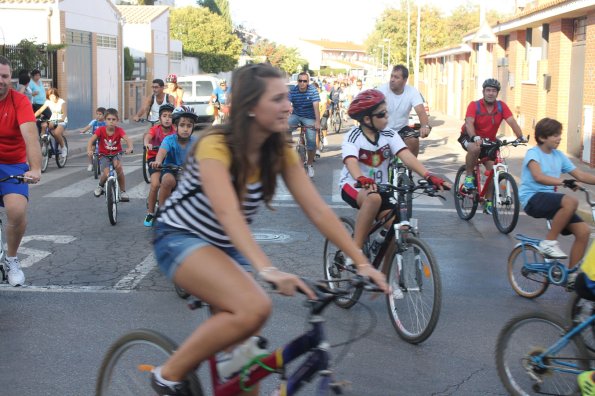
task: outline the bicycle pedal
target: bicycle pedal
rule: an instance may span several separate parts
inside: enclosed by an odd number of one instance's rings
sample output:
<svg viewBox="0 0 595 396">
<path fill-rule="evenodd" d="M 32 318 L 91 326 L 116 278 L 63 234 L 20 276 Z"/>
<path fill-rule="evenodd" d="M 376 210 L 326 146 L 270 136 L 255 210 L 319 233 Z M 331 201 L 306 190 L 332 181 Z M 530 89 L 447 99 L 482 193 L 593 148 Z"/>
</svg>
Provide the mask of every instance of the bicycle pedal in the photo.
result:
<svg viewBox="0 0 595 396">
<path fill-rule="evenodd" d="M 340 392 L 344 391 L 345 390 L 351 390 L 352 386 L 352 382 L 350 381 L 344 380 L 342 381 L 336 381 L 329 384 L 332 390 L 338 394 L 342 394 Z"/>
</svg>

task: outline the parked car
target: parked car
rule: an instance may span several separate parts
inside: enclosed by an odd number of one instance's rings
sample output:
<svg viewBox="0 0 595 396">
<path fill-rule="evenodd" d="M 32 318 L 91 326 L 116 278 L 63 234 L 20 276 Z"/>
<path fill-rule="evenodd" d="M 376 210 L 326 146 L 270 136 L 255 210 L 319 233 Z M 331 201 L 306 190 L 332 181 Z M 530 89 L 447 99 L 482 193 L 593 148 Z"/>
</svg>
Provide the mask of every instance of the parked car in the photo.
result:
<svg viewBox="0 0 595 396">
<path fill-rule="evenodd" d="M 416 129 L 419 129 L 421 126 L 418 116 L 415 110 L 414 111 L 413 107 L 409 115 L 409 127 Z M 422 97 L 424 107 L 428 117 L 430 116 L 429 107 L 427 102 L 424 97 L 420 94 Z"/>
<path fill-rule="evenodd" d="M 209 114 L 208 108 L 210 104 L 211 97 L 213 90 L 217 87 L 218 81 L 215 77 L 208 75 L 192 75 L 188 76 L 182 76 L 178 78 L 178 84 L 184 91 L 183 100 L 185 105 L 192 107 L 198 116 L 197 128 L 200 129 L 204 128 L 212 124 L 214 120 L 213 113 Z"/>
</svg>

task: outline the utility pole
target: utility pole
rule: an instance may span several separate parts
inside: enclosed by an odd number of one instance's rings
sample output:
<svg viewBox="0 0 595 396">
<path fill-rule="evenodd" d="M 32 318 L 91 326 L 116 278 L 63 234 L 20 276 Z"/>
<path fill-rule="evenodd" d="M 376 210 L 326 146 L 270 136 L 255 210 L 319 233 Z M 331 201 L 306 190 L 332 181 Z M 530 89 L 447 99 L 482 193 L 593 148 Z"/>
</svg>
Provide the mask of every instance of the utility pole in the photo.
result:
<svg viewBox="0 0 595 396">
<path fill-rule="evenodd" d="M 420 29 L 421 13 L 421 0 L 417 0 L 417 20 L 416 53 L 416 58 L 414 67 L 415 81 L 415 88 L 419 90 L 419 83 L 420 75 L 419 77 L 420 55 L 420 33 L 421 27 Z"/>
<path fill-rule="evenodd" d="M 407 0 L 407 21 L 408 19 L 407 28 L 407 43 L 406 60 L 407 64 L 406 67 L 409 68 L 410 66 L 410 31 L 411 25 L 410 4 L 410 0 Z"/>
</svg>

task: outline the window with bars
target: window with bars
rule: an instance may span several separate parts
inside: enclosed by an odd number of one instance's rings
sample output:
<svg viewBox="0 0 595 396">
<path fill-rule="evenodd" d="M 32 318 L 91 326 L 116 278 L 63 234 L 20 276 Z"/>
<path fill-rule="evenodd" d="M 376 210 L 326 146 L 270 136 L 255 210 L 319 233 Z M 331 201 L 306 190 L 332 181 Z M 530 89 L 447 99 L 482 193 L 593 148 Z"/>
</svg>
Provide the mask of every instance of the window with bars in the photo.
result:
<svg viewBox="0 0 595 396">
<path fill-rule="evenodd" d="M 117 37 L 115 36 L 101 35 L 97 35 L 97 46 L 99 47 L 112 48 L 117 48 Z"/>
<path fill-rule="evenodd" d="M 573 40 L 573 42 L 581 42 L 586 40 L 587 17 L 582 17 L 574 19 Z"/>
<path fill-rule="evenodd" d="M 170 51 L 170 60 L 177 61 L 181 61 L 182 59 L 182 52 L 176 51 Z"/>
</svg>

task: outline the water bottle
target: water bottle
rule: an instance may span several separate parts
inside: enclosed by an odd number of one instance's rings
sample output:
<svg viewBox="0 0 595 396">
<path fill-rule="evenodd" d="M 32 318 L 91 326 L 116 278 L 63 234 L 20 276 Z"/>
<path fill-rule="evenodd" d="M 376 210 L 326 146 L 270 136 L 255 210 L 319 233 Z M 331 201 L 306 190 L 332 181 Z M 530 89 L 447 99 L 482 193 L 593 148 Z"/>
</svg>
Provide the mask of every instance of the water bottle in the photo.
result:
<svg viewBox="0 0 595 396">
<path fill-rule="evenodd" d="M 217 362 L 217 368 L 220 378 L 226 379 L 231 377 L 238 372 L 255 357 L 261 355 L 270 353 L 266 350 L 268 342 L 264 337 L 254 336 L 236 348 L 229 354 L 224 354 L 227 355 Z"/>
<path fill-rule="evenodd" d="M 379 250 L 381 245 L 384 241 L 387 230 L 386 229 L 382 229 L 378 232 L 377 232 L 372 242 L 370 249 L 370 253 L 375 257 Z"/>
</svg>

